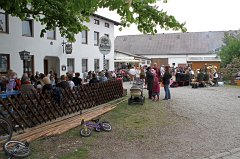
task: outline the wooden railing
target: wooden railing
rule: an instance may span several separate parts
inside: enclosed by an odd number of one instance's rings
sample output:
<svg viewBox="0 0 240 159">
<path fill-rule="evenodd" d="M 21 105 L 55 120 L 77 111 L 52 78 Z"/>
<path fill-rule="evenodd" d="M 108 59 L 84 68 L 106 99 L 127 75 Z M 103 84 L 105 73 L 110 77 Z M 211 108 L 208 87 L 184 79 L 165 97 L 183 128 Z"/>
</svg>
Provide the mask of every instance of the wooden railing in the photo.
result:
<svg viewBox="0 0 240 159">
<path fill-rule="evenodd" d="M 123 90 L 122 81 L 114 80 L 113 81 L 109 81 L 95 84 L 91 85 L 85 84 L 78 87 L 74 87 L 73 90 L 56 88 L 43 94 L 44 93 L 34 91 L 30 94 L 25 94 L 13 95 L 10 97 L 4 99 L 0 99 L 0 116 L 7 118 L 12 122 L 14 130 L 17 131 L 21 129 L 30 128 L 43 123 L 54 120 L 61 117 L 77 112 L 81 112 L 82 110 L 90 108 L 110 101 L 119 98 L 123 96 Z"/>
</svg>

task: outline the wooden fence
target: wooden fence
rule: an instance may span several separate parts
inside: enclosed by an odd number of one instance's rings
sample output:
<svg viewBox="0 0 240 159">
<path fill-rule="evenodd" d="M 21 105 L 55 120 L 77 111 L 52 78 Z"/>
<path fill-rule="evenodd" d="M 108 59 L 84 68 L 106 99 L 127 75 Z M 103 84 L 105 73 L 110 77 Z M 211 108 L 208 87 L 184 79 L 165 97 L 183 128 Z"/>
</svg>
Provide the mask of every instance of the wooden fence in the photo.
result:
<svg viewBox="0 0 240 159">
<path fill-rule="evenodd" d="M 40 124 L 45 123 L 56 119 L 73 113 L 80 112 L 85 109 L 87 109 L 110 101 L 119 98 L 123 96 L 123 90 L 122 81 L 116 80 L 105 82 L 90 85 L 86 84 L 76 87 L 72 90 L 68 89 L 57 89 L 44 93 L 45 94 L 34 91 L 30 94 L 25 94 L 13 95 L 10 97 L 4 99 L 0 99 L 0 116 L 7 118 L 12 122 L 14 131 L 23 130 L 26 128 L 30 128 Z"/>
</svg>

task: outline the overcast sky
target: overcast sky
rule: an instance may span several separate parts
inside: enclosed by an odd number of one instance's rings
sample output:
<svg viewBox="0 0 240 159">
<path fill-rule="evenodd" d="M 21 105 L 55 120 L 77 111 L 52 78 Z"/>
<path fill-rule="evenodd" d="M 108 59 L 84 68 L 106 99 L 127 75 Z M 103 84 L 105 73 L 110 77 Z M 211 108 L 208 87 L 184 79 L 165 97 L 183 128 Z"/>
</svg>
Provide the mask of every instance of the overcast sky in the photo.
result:
<svg viewBox="0 0 240 159">
<path fill-rule="evenodd" d="M 162 4 L 164 3 L 159 2 L 156 4 L 160 7 L 158 8 L 168 12 L 169 15 L 173 15 L 180 22 L 186 22 L 186 26 L 189 32 L 213 31 L 240 30 L 240 0 L 168 0 L 168 3 Z M 116 26 L 115 28 L 115 36 L 141 34 L 133 24 L 130 28 L 125 28 L 120 32 Z M 116 21 L 120 21 L 119 17 L 116 13 L 101 9 L 96 13 Z M 158 33 L 169 32 L 174 32 L 172 31 L 167 31 L 158 29 Z"/>
</svg>

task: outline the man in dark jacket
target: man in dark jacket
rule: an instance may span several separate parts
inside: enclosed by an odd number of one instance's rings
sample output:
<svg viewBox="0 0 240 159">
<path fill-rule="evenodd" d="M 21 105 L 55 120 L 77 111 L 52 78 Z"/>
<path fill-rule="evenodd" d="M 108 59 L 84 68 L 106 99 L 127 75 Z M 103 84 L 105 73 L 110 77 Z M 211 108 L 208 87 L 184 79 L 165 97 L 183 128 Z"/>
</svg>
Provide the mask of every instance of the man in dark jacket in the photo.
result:
<svg viewBox="0 0 240 159">
<path fill-rule="evenodd" d="M 66 88 L 70 88 L 70 86 L 66 80 L 66 76 L 65 75 L 61 75 L 60 80 L 61 78 L 61 82 L 57 83 L 56 86 L 56 87 L 60 87 L 64 89 Z"/>
<path fill-rule="evenodd" d="M 78 72 L 75 73 L 75 77 L 73 77 L 72 81 L 73 81 L 75 86 L 78 86 L 82 84 L 82 79 L 78 77 L 80 77 L 80 73 Z"/>
<path fill-rule="evenodd" d="M 146 73 L 146 77 L 145 82 L 147 85 L 147 87 L 149 99 L 152 99 L 152 90 L 154 78 L 153 73 L 151 71 L 151 67 L 149 67 L 145 70 L 147 70 Z"/>
<path fill-rule="evenodd" d="M 165 98 L 162 100 L 166 100 L 171 99 L 170 88 L 169 90 L 170 80 L 172 77 L 171 73 L 169 71 L 169 66 L 165 66 L 165 72 L 163 76 L 163 81 L 165 94 Z"/>
<path fill-rule="evenodd" d="M 97 78 L 95 73 L 92 74 L 92 79 L 90 79 L 89 84 L 90 85 L 95 83 L 99 83 L 99 80 Z"/>
</svg>

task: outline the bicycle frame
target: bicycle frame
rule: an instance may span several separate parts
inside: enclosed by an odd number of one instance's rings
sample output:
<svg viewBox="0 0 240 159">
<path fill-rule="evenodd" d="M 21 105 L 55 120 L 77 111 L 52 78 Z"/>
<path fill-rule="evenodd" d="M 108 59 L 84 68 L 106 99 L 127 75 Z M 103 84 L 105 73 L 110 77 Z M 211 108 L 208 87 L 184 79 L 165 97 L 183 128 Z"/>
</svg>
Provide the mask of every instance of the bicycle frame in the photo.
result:
<svg viewBox="0 0 240 159">
<path fill-rule="evenodd" d="M 92 121 L 84 121 L 84 120 L 83 118 L 81 124 L 84 128 L 85 130 L 87 127 L 94 128 L 101 128 L 101 126 L 99 120 L 94 121 L 90 120 Z"/>
</svg>

